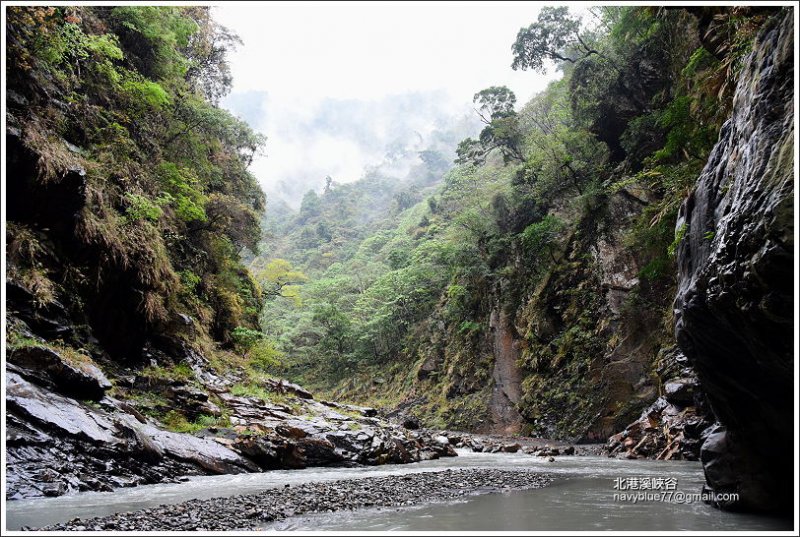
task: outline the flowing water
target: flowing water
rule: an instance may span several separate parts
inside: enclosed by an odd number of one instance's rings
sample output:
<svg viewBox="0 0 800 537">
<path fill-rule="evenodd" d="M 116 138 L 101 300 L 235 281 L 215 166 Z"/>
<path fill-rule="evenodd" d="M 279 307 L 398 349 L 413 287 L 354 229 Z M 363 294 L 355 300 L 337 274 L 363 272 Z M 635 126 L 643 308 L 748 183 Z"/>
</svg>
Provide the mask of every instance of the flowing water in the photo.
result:
<svg viewBox="0 0 800 537">
<path fill-rule="evenodd" d="M 723 513 L 697 500 L 677 502 L 679 495 L 699 493 L 703 482 L 701 466 L 695 462 L 632 461 L 595 457 L 560 457 L 553 463 L 525 454 L 483 454 L 461 450 L 458 457 L 412 464 L 353 468 L 315 468 L 236 475 L 193 477 L 182 483 L 143 486 L 101 493 L 83 493 L 71 496 L 6 502 L 6 525 L 9 530 L 25 526 L 38 527 L 79 517 L 84 518 L 197 499 L 245 494 L 284 485 L 443 470 L 447 468 L 482 468 L 531 469 L 555 476 L 555 482 L 541 489 L 474 496 L 465 500 L 428 504 L 410 508 L 366 509 L 293 518 L 273 524 L 269 529 L 286 530 L 567 530 L 782 530 L 791 529 L 791 521 L 758 516 Z M 627 491 L 615 490 L 615 480 L 623 479 L 618 485 L 632 484 L 646 477 L 653 479 L 674 480 L 676 487 L 671 498 L 635 502 L 613 497 Z"/>
</svg>

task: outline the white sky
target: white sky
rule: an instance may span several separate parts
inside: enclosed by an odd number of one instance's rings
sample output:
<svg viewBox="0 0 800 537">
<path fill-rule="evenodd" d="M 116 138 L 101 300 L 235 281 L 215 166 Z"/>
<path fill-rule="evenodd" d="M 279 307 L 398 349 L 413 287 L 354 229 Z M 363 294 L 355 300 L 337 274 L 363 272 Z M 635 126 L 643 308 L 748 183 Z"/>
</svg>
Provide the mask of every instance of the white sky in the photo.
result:
<svg viewBox="0 0 800 537">
<path fill-rule="evenodd" d="M 542 4 L 537 2 L 344 3 L 295 3 L 272 2 L 222 5 L 213 9 L 215 18 L 240 36 L 245 44 L 229 57 L 235 81 L 228 104 L 246 92 L 265 92 L 261 118 L 245 117 L 268 136 L 267 158 L 255 163 L 252 169 L 269 194 L 280 180 L 296 180 L 298 169 L 313 161 L 317 175 L 325 170 L 341 182 L 355 180 L 365 165 L 374 164 L 375 151 L 365 154 L 358 142 L 342 134 L 341 140 L 329 135 L 313 140 L 292 139 L 292 127 L 313 121 L 320 102 L 327 98 L 379 102 L 389 96 L 414 92 L 437 94 L 445 112 L 457 117 L 467 111 L 474 93 L 491 85 L 506 85 L 516 93 L 520 107 L 551 80 L 531 71 L 512 71 L 511 46 L 520 28 L 534 22 Z"/>
</svg>

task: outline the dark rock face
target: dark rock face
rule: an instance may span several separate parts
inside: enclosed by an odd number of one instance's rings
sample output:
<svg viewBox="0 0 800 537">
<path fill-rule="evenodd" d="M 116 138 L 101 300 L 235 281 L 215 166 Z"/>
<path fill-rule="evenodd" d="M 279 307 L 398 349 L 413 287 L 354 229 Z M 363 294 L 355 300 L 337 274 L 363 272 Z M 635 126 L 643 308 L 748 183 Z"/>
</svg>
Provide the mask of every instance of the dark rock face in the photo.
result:
<svg viewBox="0 0 800 537">
<path fill-rule="evenodd" d="M 289 399 L 309 415 L 296 416 L 290 406 L 231 394 L 224 386 L 231 381 L 219 377 L 204 385 L 209 392 L 180 380 L 136 375 L 114 377 L 118 387 L 140 388 L 167 397 L 171 408 L 181 408 L 185 414 L 202 413 L 211 415 L 221 411 L 208 397 L 212 392 L 230 413 L 230 427 L 209 427 L 192 435 L 164 430 L 159 422 L 136 410 L 136 400 L 122 400 L 104 395 L 111 383 L 87 356 L 83 362 L 62 355 L 60 351 L 42 344 L 11 348 L 6 366 L 6 402 L 8 410 L 5 424 L 8 486 L 6 492 L 9 499 L 67 494 L 87 490 L 111 490 L 115 488 L 175 480 L 184 475 L 229 474 L 276 469 L 305 468 L 311 466 L 404 463 L 458 455 L 447 440 L 426 431 L 412 432 L 376 417 L 376 409 L 325 401 L 315 401 L 309 391 L 286 381 L 268 380 L 265 386 Z"/>
<path fill-rule="evenodd" d="M 792 505 L 793 383 L 793 201 L 794 191 L 793 168 L 794 120 L 793 97 L 793 27 L 791 14 L 766 24 L 740 76 L 731 118 L 726 124 L 693 193 L 684 202 L 677 225 L 686 233 L 678 251 L 679 289 L 675 303 L 677 343 L 694 365 L 717 419 L 727 428 L 708 436 L 702 454 L 708 485 L 717 492 L 739 492 L 740 500 L 720 507 L 778 512 Z"/>
<path fill-rule="evenodd" d="M 713 425 L 713 419 L 695 373 L 688 365 L 688 359 L 676 348 L 664 348 L 659 353 L 656 369 L 660 382 L 662 396 L 658 398 L 622 431 L 611 436 L 603 449 L 610 456 L 630 458 L 653 458 L 661 460 L 698 460 L 705 431 Z"/>
<path fill-rule="evenodd" d="M 590 127 L 591 131 L 609 147 L 611 161 L 620 163 L 626 156 L 626 152 L 623 148 L 620 139 L 630 120 L 639 115 L 646 109 L 652 97 L 668 86 L 667 70 L 661 68 L 668 62 L 666 52 L 657 40 L 651 40 L 640 45 L 632 62 L 620 73 L 618 78 L 611 87 L 611 97 L 598 103 L 597 118 Z M 573 95 L 580 92 L 580 87 L 586 87 L 586 81 L 592 79 L 602 67 L 602 63 L 593 59 L 579 63 L 571 79 Z M 654 130 L 649 134 L 654 138 L 643 142 L 640 152 L 646 155 L 647 148 L 652 151 L 660 147 L 663 133 Z"/>
<path fill-rule="evenodd" d="M 8 357 L 8 361 L 35 372 L 39 375 L 44 375 L 63 393 L 85 399 L 99 400 L 103 398 L 106 390 L 112 387 L 110 382 L 99 368 L 88 359 L 82 362 L 68 360 L 56 351 L 43 346 L 29 346 L 10 350 Z"/>
<path fill-rule="evenodd" d="M 229 450 L 220 451 L 221 446 L 212 442 L 196 443 L 202 439 L 160 431 L 155 435 L 133 417 L 129 414 L 87 405 L 27 381 L 22 375 L 26 371 L 9 364 L 6 371 L 7 413 L 5 426 L 7 463 L 7 498 L 16 498 L 59 495 L 86 490 L 111 490 L 116 487 L 170 481 L 178 476 L 214 473 L 212 469 L 200 463 L 222 457 L 219 470 L 238 473 L 247 470 L 250 463 Z"/>
<path fill-rule="evenodd" d="M 699 460 L 703 432 L 711 425 L 706 415 L 697 407 L 679 402 L 671 402 L 669 398 L 661 397 L 643 411 L 639 419 L 628 425 L 625 430 L 610 437 L 605 450 L 612 456 L 623 456 L 630 459 L 641 458 L 654 458 L 660 460 Z"/>
<path fill-rule="evenodd" d="M 69 318 L 69 314 L 63 304 L 55 300 L 45 305 L 37 305 L 33 294 L 30 290 L 15 282 L 7 280 L 5 284 L 7 304 L 14 310 L 17 316 L 26 323 L 29 327 L 48 339 L 67 339 L 74 333 Z"/>
</svg>

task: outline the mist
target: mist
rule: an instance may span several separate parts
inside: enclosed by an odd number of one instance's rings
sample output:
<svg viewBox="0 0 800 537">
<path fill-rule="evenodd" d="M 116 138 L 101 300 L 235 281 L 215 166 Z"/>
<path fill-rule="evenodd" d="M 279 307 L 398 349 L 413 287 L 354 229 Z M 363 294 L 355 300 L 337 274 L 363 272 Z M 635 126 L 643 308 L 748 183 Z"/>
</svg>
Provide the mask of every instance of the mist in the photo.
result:
<svg viewBox="0 0 800 537">
<path fill-rule="evenodd" d="M 318 101 L 297 99 L 290 105 L 261 90 L 229 94 L 223 104 L 234 113 L 247 121 L 252 127 L 268 136 L 265 154 L 254 160 L 251 170 L 259 180 L 270 199 L 281 199 L 294 208 L 299 207 L 302 196 L 309 190 L 321 191 L 328 176 L 338 183 L 348 183 L 359 179 L 366 169 L 377 169 L 386 176 L 404 178 L 412 166 L 420 163 L 419 152 L 425 150 L 438 152 L 449 161 L 454 160 L 456 143 L 467 136 L 473 136 L 480 130 L 481 124 L 469 104 L 455 104 L 445 92 L 415 92 L 367 100 L 327 98 Z"/>
<path fill-rule="evenodd" d="M 222 104 L 268 137 L 265 156 L 256 159 L 251 169 L 269 197 L 298 207 L 303 194 L 310 189 L 321 190 L 328 175 L 340 184 L 355 181 L 369 168 L 380 167 L 384 175 L 401 177 L 418 161 L 418 150 L 436 148 L 451 162 L 459 140 L 479 133 L 480 124 L 472 108 L 472 95 L 488 86 L 505 85 L 516 93 L 519 107 L 560 74 L 543 75 L 511 70 L 511 46 L 520 28 L 535 20 L 541 5 L 533 2 L 501 2 L 456 4 L 447 2 L 403 3 L 269 3 L 228 4 L 213 8 L 214 19 L 237 34 L 244 43 L 228 55 L 233 77 L 233 90 Z"/>
</svg>

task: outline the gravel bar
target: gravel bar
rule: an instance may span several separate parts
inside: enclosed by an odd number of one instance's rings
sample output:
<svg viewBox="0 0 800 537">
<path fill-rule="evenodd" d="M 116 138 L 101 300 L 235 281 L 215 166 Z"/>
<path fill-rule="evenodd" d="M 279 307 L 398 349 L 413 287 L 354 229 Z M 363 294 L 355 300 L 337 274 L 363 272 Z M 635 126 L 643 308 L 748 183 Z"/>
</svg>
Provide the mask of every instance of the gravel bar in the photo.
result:
<svg viewBox="0 0 800 537">
<path fill-rule="evenodd" d="M 306 484 L 269 490 L 255 494 L 191 501 L 173 505 L 165 505 L 138 511 L 85 520 L 74 519 L 66 523 L 47 526 L 39 529 L 51 531 L 69 530 L 82 531 L 189 531 L 256 530 L 271 522 L 298 515 L 368 507 L 396 507 L 443 501 L 471 495 L 544 487 L 552 481 L 552 477 L 522 470 L 474 469 L 458 469 L 441 471 Z"/>
</svg>

